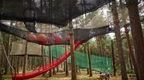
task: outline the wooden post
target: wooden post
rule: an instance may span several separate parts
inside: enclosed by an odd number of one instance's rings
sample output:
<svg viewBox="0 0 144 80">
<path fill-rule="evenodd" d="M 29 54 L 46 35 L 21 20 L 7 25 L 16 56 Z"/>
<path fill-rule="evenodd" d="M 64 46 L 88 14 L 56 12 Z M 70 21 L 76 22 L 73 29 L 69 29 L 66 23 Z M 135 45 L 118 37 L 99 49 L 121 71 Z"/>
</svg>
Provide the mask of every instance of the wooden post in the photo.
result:
<svg viewBox="0 0 144 80">
<path fill-rule="evenodd" d="M 45 61 L 44 54 L 44 47 L 45 46 L 41 45 L 41 51 L 42 57 L 43 65 L 45 65 Z"/>
<path fill-rule="evenodd" d="M 89 75 L 89 68 L 87 68 L 87 75 Z"/>
<path fill-rule="evenodd" d="M 32 70 L 32 66 L 31 68 L 32 63 L 32 59 L 31 58 L 32 56 L 29 56 L 28 59 L 29 65 L 28 69 L 31 70 Z"/>
<path fill-rule="evenodd" d="M 55 68 L 53 68 L 53 75 L 57 74 L 56 73 Z M 54 60 L 53 58 L 52 60 Z"/>
<path fill-rule="evenodd" d="M 59 72 L 59 64 L 56 68 L 56 72 Z M 58 56 L 57 53 L 58 55 L 57 46 L 56 48 L 56 57 L 59 57 Z M 59 58 L 57 58 L 57 59 L 58 59 Z"/>
<path fill-rule="evenodd" d="M 53 68 L 53 75 L 57 74 L 56 73 L 55 69 L 57 68 Z M 52 56 L 52 61 L 54 61 L 54 58 Z M 52 53 L 52 55 L 53 55 L 53 54 Z"/>
<path fill-rule="evenodd" d="M 89 42 L 88 45 L 87 50 L 88 54 L 87 52 L 88 56 L 89 68 L 89 76 L 92 77 L 92 73 L 91 62 L 91 58 L 90 55 L 91 55 L 90 51 L 91 53 L 90 49 Z"/>
<path fill-rule="evenodd" d="M 57 72 L 59 72 L 59 66 L 57 66 Z"/>
<path fill-rule="evenodd" d="M 66 59 L 65 64 L 65 71 L 67 77 L 69 75 L 68 68 L 68 63 Z M 67 46 L 65 44 L 65 51 L 67 51 Z"/>
<path fill-rule="evenodd" d="M 26 71 L 28 59 L 28 57 L 27 50 L 28 42 L 26 40 L 25 49 L 25 55 L 24 60 L 23 73 L 27 72 Z"/>
<path fill-rule="evenodd" d="M 69 75 L 68 68 L 68 63 L 66 59 L 65 64 L 65 75 L 68 76 Z"/>
<path fill-rule="evenodd" d="M 13 66 L 15 70 L 15 74 L 17 72 L 16 65 L 16 56 L 14 56 L 13 60 L 14 58 L 13 62 Z M 23 66 L 23 65 L 22 64 L 22 66 Z"/>
<path fill-rule="evenodd" d="M 32 63 L 31 61 L 32 65 L 31 63 L 31 69 L 33 69 L 35 64 L 34 62 L 35 60 L 35 56 L 32 57 Z"/>
<path fill-rule="evenodd" d="M 87 53 L 86 45 L 83 45 L 84 49 L 84 53 Z M 89 68 L 87 68 L 87 75 L 89 75 Z"/>
<path fill-rule="evenodd" d="M 116 76 L 116 70 L 115 61 L 114 48 L 113 40 L 111 40 L 111 49 L 112 55 L 113 67 L 113 75 Z"/>
<path fill-rule="evenodd" d="M 50 65 L 52 61 L 50 60 L 52 60 L 51 55 L 51 46 L 47 46 L 49 47 L 49 63 Z M 52 70 L 49 70 L 49 77 L 52 77 Z"/>
<path fill-rule="evenodd" d="M 117 7 L 116 2 L 117 1 L 113 0 L 112 3 L 112 11 L 114 24 L 115 30 L 116 41 L 118 50 L 119 58 L 121 69 L 122 80 L 128 80 L 126 69 L 126 67 L 124 57 L 122 45 L 122 42 L 120 32 L 119 19 L 117 10 L 116 5 Z"/>
<path fill-rule="evenodd" d="M 19 72 L 19 66 L 23 67 L 20 65 L 20 56 L 16 56 L 16 70 L 18 74 Z M 24 63 L 25 63 L 25 62 L 24 61 Z M 21 62 L 21 64 L 22 64 L 22 63 Z"/>
<path fill-rule="evenodd" d="M 51 51 L 51 59 L 52 61 L 50 62 L 54 61 L 52 50 Z M 53 68 L 52 71 L 53 75 L 57 74 L 56 73 L 55 68 Z"/>
<path fill-rule="evenodd" d="M 71 76 L 72 74 L 71 79 L 72 80 L 77 80 L 76 75 L 76 67 L 75 62 L 74 49 L 74 36 L 73 29 L 72 22 L 69 23 L 70 31 L 70 43 L 71 51 L 70 49 L 71 53 Z"/>
<path fill-rule="evenodd" d="M 139 76 L 137 80 L 144 80 L 144 46 L 143 35 L 142 28 L 141 26 L 139 13 L 138 8 L 138 0 L 126 0 L 128 10 L 129 16 L 130 17 L 131 29 L 133 41 L 135 51 L 135 55 L 136 63 L 138 70 L 138 76 Z"/>
</svg>

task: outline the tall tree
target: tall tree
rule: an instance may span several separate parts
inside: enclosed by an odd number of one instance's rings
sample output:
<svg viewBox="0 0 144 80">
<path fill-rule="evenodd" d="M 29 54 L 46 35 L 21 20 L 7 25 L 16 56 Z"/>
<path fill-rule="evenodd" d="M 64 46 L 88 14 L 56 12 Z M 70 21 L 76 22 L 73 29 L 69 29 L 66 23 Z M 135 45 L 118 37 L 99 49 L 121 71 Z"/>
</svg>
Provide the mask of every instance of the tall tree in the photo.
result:
<svg viewBox="0 0 144 80">
<path fill-rule="evenodd" d="M 119 18 L 118 15 L 117 9 L 116 5 L 117 7 L 116 2 L 117 1 L 113 0 L 112 3 L 112 11 L 114 24 L 115 32 L 116 39 L 118 51 L 120 63 L 121 69 L 122 80 L 128 80 L 127 75 L 125 62 L 124 57 L 122 45 L 122 42 L 120 32 Z"/>
<path fill-rule="evenodd" d="M 144 67 L 143 69 L 144 65 L 144 49 L 143 51 L 144 47 L 143 34 L 141 25 L 140 20 L 138 8 L 138 0 L 126 0 L 126 2 L 128 10 L 130 21 L 131 25 L 131 29 L 133 41 L 135 52 L 135 56 L 136 62 L 138 69 L 138 77 L 139 75 L 138 80 L 144 80 Z"/>
<path fill-rule="evenodd" d="M 131 45 L 131 41 L 130 40 L 128 26 L 130 25 L 125 25 L 126 24 L 126 18 L 127 20 L 126 13 L 127 10 L 123 2 L 121 1 L 123 0 L 120 0 L 120 7 L 122 18 L 122 23 L 125 24 L 123 25 L 125 29 L 125 31 L 127 42 L 128 47 L 129 51 L 130 62 L 132 62 L 134 67 L 134 71 L 135 71 L 137 77 L 138 77 L 138 73 L 137 69 L 138 69 L 136 65 L 136 62 L 134 56 L 134 52 Z"/>
</svg>

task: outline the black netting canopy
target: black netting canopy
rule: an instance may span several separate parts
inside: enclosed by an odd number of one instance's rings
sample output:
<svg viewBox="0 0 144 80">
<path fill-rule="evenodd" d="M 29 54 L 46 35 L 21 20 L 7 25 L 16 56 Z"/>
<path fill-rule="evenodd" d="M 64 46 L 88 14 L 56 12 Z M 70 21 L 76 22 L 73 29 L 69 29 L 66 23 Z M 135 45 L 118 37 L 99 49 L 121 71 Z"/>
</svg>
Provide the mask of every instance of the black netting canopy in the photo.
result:
<svg viewBox="0 0 144 80">
<path fill-rule="evenodd" d="M 42 34 L 46 36 L 45 38 L 48 42 L 41 44 L 43 43 L 38 43 L 40 42 L 36 39 L 34 39 L 34 36 L 38 37 L 41 33 L 30 33 L 32 32 L 25 31 L 9 26 L 2 23 L 0 23 L 1 29 L 0 27 L 0 31 L 6 32 L 8 33 L 16 36 L 29 41 L 32 42 L 44 45 L 54 45 L 69 44 L 70 40 L 69 42 L 70 39 L 69 32 L 68 30 L 59 31 L 51 33 L 42 33 Z M 110 25 L 105 25 L 107 26 L 101 26 L 100 28 L 86 29 L 74 29 L 74 37 L 75 41 L 86 41 L 92 38 L 93 37 L 100 35 L 103 35 L 108 33 L 113 32 L 113 29 L 108 26 Z"/>
<path fill-rule="evenodd" d="M 1 20 L 13 20 L 24 21 L 37 22 L 48 23 L 53 24 L 60 25 L 64 26 L 67 25 L 67 24 L 70 18 L 71 19 L 76 18 L 78 16 L 82 15 L 82 14 L 97 10 L 97 9 L 110 2 L 112 1 L 110 0 L 0 0 L 0 14 Z"/>
</svg>

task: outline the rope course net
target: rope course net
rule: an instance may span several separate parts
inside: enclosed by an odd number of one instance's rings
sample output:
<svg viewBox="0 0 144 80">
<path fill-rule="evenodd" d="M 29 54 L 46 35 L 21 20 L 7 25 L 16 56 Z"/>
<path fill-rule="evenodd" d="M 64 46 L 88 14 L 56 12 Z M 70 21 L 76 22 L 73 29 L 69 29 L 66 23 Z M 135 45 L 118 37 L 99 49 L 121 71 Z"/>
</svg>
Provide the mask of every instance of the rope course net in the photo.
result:
<svg viewBox="0 0 144 80">
<path fill-rule="evenodd" d="M 0 23 L 1 26 L 0 30 L 6 32 L 10 34 L 12 34 L 19 37 L 23 39 L 25 39 L 30 42 L 32 42 L 43 45 L 56 45 L 65 44 L 69 44 L 69 38 L 70 40 L 69 34 L 69 30 L 65 30 L 52 33 L 34 33 L 26 31 L 12 27 L 1 23 L 1 25 Z M 108 26 L 99 27 L 101 28 L 84 29 L 74 29 L 74 37 L 75 41 L 86 41 L 93 37 L 100 35 L 106 34 L 111 32 L 114 31 L 114 30 L 107 25 Z M 84 34 L 81 34 L 82 33 Z"/>
<path fill-rule="evenodd" d="M 15 20 L 27 22 L 37 22 L 48 23 L 57 25 L 61 25 L 61 27 L 66 26 L 69 20 L 77 17 L 83 14 L 94 11 L 106 4 L 112 1 L 113 0 L 72 0 L 70 4 L 69 3 L 70 0 L 1 0 L 0 13 L 1 19 L 4 20 Z"/>
<path fill-rule="evenodd" d="M 0 5 L 0 20 L 6 20 L 22 21 L 25 23 L 25 27 L 31 32 L 21 30 L 4 24 L 0 21 L 0 31 L 1 31 L 17 36 L 30 42 L 32 42 L 43 45 L 49 45 L 66 44 L 70 44 L 70 42 L 69 31 L 65 30 L 57 32 L 51 33 L 36 33 L 35 27 L 35 23 L 45 23 L 57 25 L 57 27 L 63 27 L 67 25 L 71 19 L 73 19 L 83 14 L 94 11 L 106 4 L 112 1 L 113 0 L 1 0 Z M 48 71 L 56 67 L 63 62 L 70 56 L 71 52 L 65 52 L 65 54 L 54 61 L 50 64 L 47 64 L 43 66 L 41 66 L 31 72 L 20 74 L 13 74 L 13 80 L 22 80 L 32 78 L 47 72 Z M 88 29 L 74 29 L 75 47 L 75 49 L 81 44 L 85 42 L 91 38 L 95 36 L 102 35 L 110 32 L 114 30 L 110 29 L 108 25 L 100 28 Z"/>
</svg>

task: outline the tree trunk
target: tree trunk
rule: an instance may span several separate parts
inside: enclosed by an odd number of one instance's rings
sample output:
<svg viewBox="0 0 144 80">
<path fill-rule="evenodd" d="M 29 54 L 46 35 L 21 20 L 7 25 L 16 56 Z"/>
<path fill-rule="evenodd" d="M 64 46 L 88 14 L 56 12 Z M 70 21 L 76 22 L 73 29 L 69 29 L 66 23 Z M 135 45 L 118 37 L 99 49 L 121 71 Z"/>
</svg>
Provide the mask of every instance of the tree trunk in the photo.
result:
<svg viewBox="0 0 144 80">
<path fill-rule="evenodd" d="M 89 67 L 89 76 L 92 77 L 92 73 L 91 60 L 90 54 L 91 55 L 90 51 L 91 53 L 89 44 L 88 42 L 87 52 L 89 53 L 87 53 L 88 55 Z"/>
<path fill-rule="evenodd" d="M 72 27 L 73 29 L 72 23 L 71 21 L 69 25 L 70 27 L 70 43 L 71 51 L 70 49 L 71 53 L 71 73 L 72 77 L 71 75 L 71 80 L 77 80 L 76 75 L 76 67 L 75 62 L 74 49 L 74 35 L 73 31 Z"/>
<path fill-rule="evenodd" d="M 119 19 L 117 10 L 116 5 L 116 1 L 114 1 L 116 0 L 112 1 L 112 10 L 114 25 L 115 29 L 115 33 L 117 45 L 119 57 L 121 69 L 122 80 L 128 80 L 126 69 L 126 67 L 124 57 L 122 45 L 122 42 L 120 32 Z"/>
<path fill-rule="evenodd" d="M 53 75 L 56 75 L 56 71 L 54 70 L 57 68 L 53 68 L 52 73 L 53 71 Z M 52 61 L 54 61 L 54 58 L 52 56 Z M 52 53 L 52 55 L 53 55 L 53 54 Z"/>
<path fill-rule="evenodd" d="M 57 66 L 57 72 L 59 72 L 59 66 Z"/>
<path fill-rule="evenodd" d="M 56 72 L 59 72 L 59 64 L 56 68 Z M 56 57 L 58 57 L 57 55 L 58 53 L 57 48 L 56 50 Z M 58 59 L 59 58 L 57 58 L 57 59 Z"/>
<path fill-rule="evenodd" d="M 49 46 L 49 63 L 50 65 L 52 61 L 51 50 L 51 46 Z M 52 77 L 52 70 L 49 70 L 49 77 Z"/>
<path fill-rule="evenodd" d="M 126 16 L 125 18 L 126 13 L 125 15 L 126 11 L 125 4 L 121 1 L 123 0 L 120 0 L 120 4 L 122 17 L 122 21 L 124 25 L 126 37 L 128 45 L 129 53 L 129 60 L 131 69 L 133 69 L 133 67 L 134 65 L 134 70 L 136 74 L 137 78 L 138 76 L 138 70 L 136 69 L 138 69 L 136 65 L 136 61 L 135 61 L 133 49 L 131 43 L 129 35 L 129 32 L 127 28 L 129 25 L 125 25 L 126 23 Z M 132 65 L 133 62 L 133 66 Z"/>
<path fill-rule="evenodd" d="M 69 75 L 68 68 L 68 63 L 66 59 L 65 64 L 65 71 L 67 77 Z M 67 50 L 67 46 L 65 44 L 65 53 Z"/>
<path fill-rule="evenodd" d="M 111 49 L 112 51 L 111 50 L 112 54 L 113 68 L 113 75 L 116 76 L 116 71 L 115 60 L 114 49 L 113 45 L 113 41 L 111 41 Z"/>
<path fill-rule="evenodd" d="M 136 66 L 137 64 L 138 70 L 138 77 L 139 75 L 138 80 L 144 80 L 144 49 L 143 51 L 144 47 L 143 34 L 141 25 L 140 20 L 138 9 L 138 8 L 137 4 L 138 6 L 138 1 L 136 0 L 127 0 L 127 6 L 129 14 L 131 26 L 131 29 L 133 41 L 135 52 Z"/>
<path fill-rule="evenodd" d="M 41 49 L 42 59 L 43 65 L 45 65 L 45 58 L 44 53 L 45 55 L 44 51 L 44 47 L 45 46 L 41 45 Z"/>
<path fill-rule="evenodd" d="M 89 68 L 87 68 L 87 75 L 89 75 Z"/>
<path fill-rule="evenodd" d="M 0 71 L 0 80 L 2 80 L 2 73 Z"/>
<path fill-rule="evenodd" d="M 68 64 L 66 59 L 65 64 L 65 75 L 68 76 L 69 75 L 68 68 Z"/>
<path fill-rule="evenodd" d="M 83 45 L 84 49 L 84 53 L 87 53 L 86 45 Z M 87 75 L 89 75 L 89 68 L 87 68 Z"/>
<path fill-rule="evenodd" d="M 52 71 L 53 75 L 57 74 L 56 73 L 55 69 L 54 67 Z M 52 63 L 54 60 L 53 55 L 51 51 L 51 53 Z"/>
<path fill-rule="evenodd" d="M 20 60 L 21 60 L 19 56 L 15 57 L 17 58 L 16 61 L 17 66 L 16 64 L 17 73 L 19 73 L 19 67 L 23 67 L 20 65 Z"/>
<path fill-rule="evenodd" d="M 125 31 L 128 44 L 129 52 L 130 61 L 133 63 L 135 74 L 136 72 L 137 79 L 138 77 L 138 69 L 137 71 L 138 68 L 135 60 L 134 53 L 132 49 L 132 48 L 129 36 L 127 27 L 125 25 Z"/>
<path fill-rule="evenodd" d="M 56 72 L 54 67 L 53 70 L 53 75 L 56 75 Z"/>
</svg>

